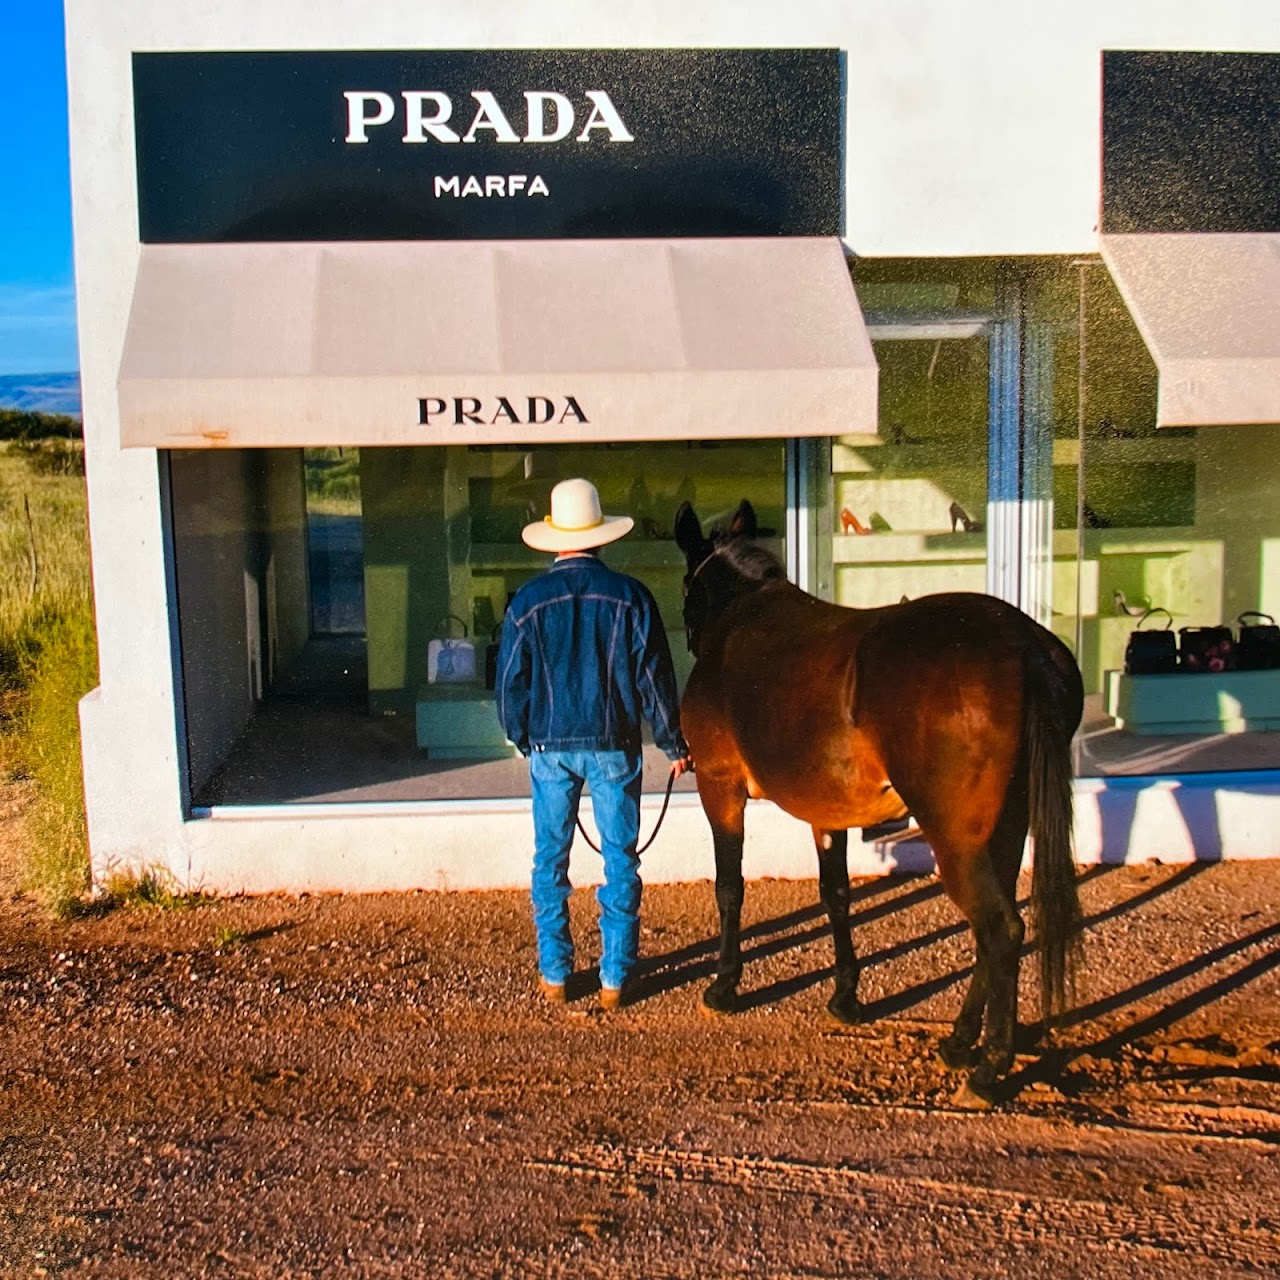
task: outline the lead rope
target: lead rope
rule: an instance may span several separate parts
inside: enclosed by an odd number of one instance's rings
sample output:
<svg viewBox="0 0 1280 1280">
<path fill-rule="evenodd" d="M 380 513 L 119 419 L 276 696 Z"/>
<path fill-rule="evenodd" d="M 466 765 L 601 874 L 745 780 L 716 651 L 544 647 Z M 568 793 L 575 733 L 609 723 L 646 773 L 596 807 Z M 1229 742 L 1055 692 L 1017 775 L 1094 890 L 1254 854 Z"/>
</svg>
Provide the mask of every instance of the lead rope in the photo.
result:
<svg viewBox="0 0 1280 1280">
<path fill-rule="evenodd" d="M 638 857 L 646 851 L 657 837 L 667 810 L 676 776 L 673 770 L 669 774 L 662 806 L 654 829 L 646 842 L 638 847 L 636 853 Z M 602 852 L 600 846 L 593 841 L 582 824 L 580 817 L 575 816 L 575 820 L 578 830 L 588 845 L 598 853 Z"/>
</svg>

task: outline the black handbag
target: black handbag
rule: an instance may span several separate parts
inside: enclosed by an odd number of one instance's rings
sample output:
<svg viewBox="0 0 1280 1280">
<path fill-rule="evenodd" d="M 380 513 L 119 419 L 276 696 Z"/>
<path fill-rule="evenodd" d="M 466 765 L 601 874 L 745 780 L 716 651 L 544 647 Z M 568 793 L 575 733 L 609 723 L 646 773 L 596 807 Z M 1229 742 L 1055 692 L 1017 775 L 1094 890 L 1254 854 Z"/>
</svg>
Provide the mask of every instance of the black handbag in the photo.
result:
<svg viewBox="0 0 1280 1280">
<path fill-rule="evenodd" d="M 1255 611 L 1248 611 L 1238 615 L 1239 632 L 1236 647 L 1236 665 L 1238 670 L 1263 670 L 1280 668 L 1280 627 L 1270 615 Z M 1256 623 L 1245 622 L 1249 618 L 1265 619 L 1265 622 Z"/>
<path fill-rule="evenodd" d="M 1142 615 L 1135 630 L 1131 632 L 1126 647 L 1124 659 L 1125 674 L 1138 675 L 1173 673 L 1178 669 L 1177 637 L 1171 629 L 1173 616 L 1165 609 L 1157 607 L 1148 610 Z M 1151 616 L 1162 613 L 1167 619 L 1164 629 L 1143 629 L 1143 625 Z"/>
<path fill-rule="evenodd" d="M 1235 666 L 1235 647 L 1232 629 L 1228 626 L 1181 627 L 1179 634 L 1180 638 L 1179 666 L 1181 670 L 1188 672 L 1215 673 L 1233 670 Z"/>
</svg>

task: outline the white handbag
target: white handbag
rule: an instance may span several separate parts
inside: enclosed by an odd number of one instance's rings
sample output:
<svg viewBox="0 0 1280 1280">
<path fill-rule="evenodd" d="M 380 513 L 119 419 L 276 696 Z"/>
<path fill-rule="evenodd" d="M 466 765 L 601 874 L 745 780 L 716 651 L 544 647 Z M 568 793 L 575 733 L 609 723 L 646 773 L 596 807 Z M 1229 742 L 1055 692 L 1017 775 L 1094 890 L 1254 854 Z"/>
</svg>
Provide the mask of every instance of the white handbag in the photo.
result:
<svg viewBox="0 0 1280 1280">
<path fill-rule="evenodd" d="M 455 615 L 451 614 L 442 619 L 438 630 L 443 631 L 448 629 L 450 622 L 457 622 L 463 633 L 461 638 L 441 635 L 429 640 L 427 680 L 431 684 L 475 684 L 477 677 L 477 661 L 475 645 L 467 636 L 467 625 Z"/>
</svg>

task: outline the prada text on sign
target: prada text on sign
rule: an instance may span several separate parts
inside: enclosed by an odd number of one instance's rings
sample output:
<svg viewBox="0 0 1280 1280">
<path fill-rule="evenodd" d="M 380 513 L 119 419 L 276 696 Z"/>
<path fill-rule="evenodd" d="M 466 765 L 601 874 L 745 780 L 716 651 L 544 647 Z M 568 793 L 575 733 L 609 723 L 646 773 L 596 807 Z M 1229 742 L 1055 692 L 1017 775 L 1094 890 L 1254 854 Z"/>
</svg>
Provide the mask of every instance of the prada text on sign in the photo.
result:
<svg viewBox="0 0 1280 1280">
<path fill-rule="evenodd" d="M 143 243 L 393 240 L 482 240 L 835 235 L 841 231 L 841 56 L 837 50 L 637 50 L 396 51 L 137 53 L 133 59 L 139 234 Z"/>
</svg>

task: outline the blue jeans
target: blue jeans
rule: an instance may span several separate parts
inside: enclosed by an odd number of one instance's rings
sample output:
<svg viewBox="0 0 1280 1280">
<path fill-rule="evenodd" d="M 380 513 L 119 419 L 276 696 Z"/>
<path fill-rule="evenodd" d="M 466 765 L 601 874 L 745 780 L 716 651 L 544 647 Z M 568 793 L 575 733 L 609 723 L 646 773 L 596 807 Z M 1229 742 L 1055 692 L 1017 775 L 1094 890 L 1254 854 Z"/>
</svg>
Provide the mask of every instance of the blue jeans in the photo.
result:
<svg viewBox="0 0 1280 1280">
<path fill-rule="evenodd" d="M 535 839 L 531 894 L 541 976 L 551 983 L 563 983 L 573 970 L 573 944 L 570 932 L 568 902 L 571 889 L 568 871 L 574 825 L 584 784 L 590 787 L 594 817 L 604 862 L 605 883 L 597 890 L 602 942 L 600 977 L 603 988 L 620 989 L 635 965 L 638 952 L 641 884 L 637 851 L 642 773 L 642 756 L 623 751 L 533 751 L 529 757 Z"/>
</svg>

